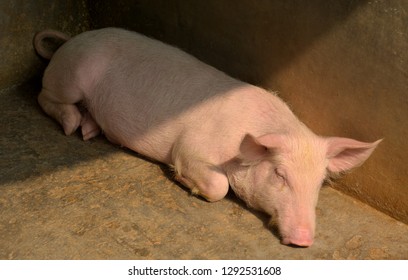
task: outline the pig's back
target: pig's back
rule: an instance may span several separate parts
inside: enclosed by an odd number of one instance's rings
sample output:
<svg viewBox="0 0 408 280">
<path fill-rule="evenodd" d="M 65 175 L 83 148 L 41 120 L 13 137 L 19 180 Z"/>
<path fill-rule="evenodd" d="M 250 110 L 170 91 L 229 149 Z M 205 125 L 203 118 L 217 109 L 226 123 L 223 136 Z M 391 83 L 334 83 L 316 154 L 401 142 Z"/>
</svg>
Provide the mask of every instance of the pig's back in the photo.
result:
<svg viewBox="0 0 408 280">
<path fill-rule="evenodd" d="M 83 89 L 87 107 L 108 138 L 156 160 L 169 163 L 172 146 L 182 132 L 192 126 L 200 126 L 200 122 L 206 121 L 205 118 L 218 112 L 209 113 L 212 109 L 217 107 L 222 95 L 243 84 L 180 50 L 139 34 L 119 29 L 109 28 L 81 34 L 73 39 L 66 47 L 78 51 L 78 60 L 82 61 L 77 67 L 82 76 L 80 83 Z"/>
</svg>

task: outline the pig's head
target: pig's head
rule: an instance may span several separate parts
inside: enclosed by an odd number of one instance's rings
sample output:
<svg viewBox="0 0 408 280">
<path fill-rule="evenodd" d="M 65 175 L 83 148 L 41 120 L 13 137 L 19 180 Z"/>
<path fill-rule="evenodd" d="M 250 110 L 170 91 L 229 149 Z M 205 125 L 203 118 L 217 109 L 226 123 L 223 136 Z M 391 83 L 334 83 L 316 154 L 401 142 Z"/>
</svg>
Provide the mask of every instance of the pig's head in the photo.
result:
<svg viewBox="0 0 408 280">
<path fill-rule="evenodd" d="M 308 132 L 300 135 L 270 134 L 258 137 L 247 135 L 243 140 L 240 148 L 241 154 L 234 162 L 233 168 L 229 172 L 231 185 L 237 195 L 243 199 L 249 206 L 266 212 L 271 215 L 271 222 L 279 228 L 282 243 L 306 247 L 312 245 L 314 239 L 315 223 L 315 208 L 317 203 L 319 191 L 323 182 L 330 173 L 338 173 L 347 171 L 362 164 L 370 155 L 381 140 L 373 143 L 360 142 L 352 139 L 335 137 L 327 138 L 320 137 Z"/>
</svg>

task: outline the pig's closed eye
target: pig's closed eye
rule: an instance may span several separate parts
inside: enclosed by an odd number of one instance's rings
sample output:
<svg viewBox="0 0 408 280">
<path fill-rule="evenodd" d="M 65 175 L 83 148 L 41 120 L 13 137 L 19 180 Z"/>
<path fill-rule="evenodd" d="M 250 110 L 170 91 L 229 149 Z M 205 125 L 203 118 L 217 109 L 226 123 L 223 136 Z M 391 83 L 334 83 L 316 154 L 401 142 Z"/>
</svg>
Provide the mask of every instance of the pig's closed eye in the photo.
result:
<svg viewBox="0 0 408 280">
<path fill-rule="evenodd" d="M 279 168 L 275 168 L 275 173 L 277 177 L 284 181 L 286 180 L 284 172 L 280 169 Z"/>
<path fill-rule="evenodd" d="M 279 189 L 280 191 L 284 191 L 285 190 L 287 185 L 288 185 L 286 179 L 285 174 L 282 169 L 276 168 L 274 170 L 279 182 L 278 183 Z"/>
</svg>

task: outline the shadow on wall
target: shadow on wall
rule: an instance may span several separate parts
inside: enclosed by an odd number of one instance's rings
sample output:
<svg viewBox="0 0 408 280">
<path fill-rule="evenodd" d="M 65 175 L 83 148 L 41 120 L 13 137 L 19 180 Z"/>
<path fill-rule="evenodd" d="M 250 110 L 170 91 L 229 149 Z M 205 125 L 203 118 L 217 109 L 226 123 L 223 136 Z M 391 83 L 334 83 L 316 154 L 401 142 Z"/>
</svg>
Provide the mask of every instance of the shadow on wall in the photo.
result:
<svg viewBox="0 0 408 280">
<path fill-rule="evenodd" d="M 257 1 L 247 0 L 236 1 L 232 0 L 185 1 L 181 0 L 160 0 L 152 1 L 146 0 L 134 1 L 121 0 L 117 1 L 89 1 L 89 8 L 92 28 L 98 28 L 110 26 L 117 26 L 131 29 L 159 39 L 168 43 L 176 45 L 206 62 L 234 76 L 254 84 L 260 84 L 284 68 L 305 51 L 317 40 L 347 19 L 350 14 L 360 7 L 365 5 L 369 1 L 330 1 L 320 0 L 304 1 L 300 0 L 282 1 L 261 0 Z"/>
</svg>

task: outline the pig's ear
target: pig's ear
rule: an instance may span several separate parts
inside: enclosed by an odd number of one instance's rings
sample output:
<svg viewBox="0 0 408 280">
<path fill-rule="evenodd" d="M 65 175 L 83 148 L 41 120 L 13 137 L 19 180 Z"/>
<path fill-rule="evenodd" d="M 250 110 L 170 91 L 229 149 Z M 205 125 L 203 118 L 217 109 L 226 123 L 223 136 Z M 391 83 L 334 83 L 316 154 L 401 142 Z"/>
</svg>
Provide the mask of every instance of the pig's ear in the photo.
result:
<svg viewBox="0 0 408 280">
<path fill-rule="evenodd" d="M 347 138 L 331 137 L 326 139 L 328 142 L 327 157 L 329 161 L 327 169 L 330 171 L 336 173 L 347 171 L 353 168 L 360 166 L 371 154 L 377 146 L 382 140 L 382 139 L 372 143 L 359 142 L 359 141 Z"/>
<path fill-rule="evenodd" d="M 266 156 L 270 154 L 271 149 L 276 148 L 282 145 L 282 139 L 281 135 L 277 134 L 269 134 L 258 137 L 255 137 L 249 134 L 247 134 L 244 138 L 241 144 L 240 149 L 240 154 L 241 152 L 240 158 L 246 161 L 254 161 L 259 160 Z"/>
</svg>

